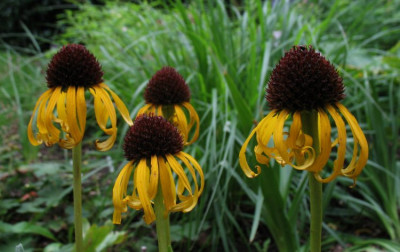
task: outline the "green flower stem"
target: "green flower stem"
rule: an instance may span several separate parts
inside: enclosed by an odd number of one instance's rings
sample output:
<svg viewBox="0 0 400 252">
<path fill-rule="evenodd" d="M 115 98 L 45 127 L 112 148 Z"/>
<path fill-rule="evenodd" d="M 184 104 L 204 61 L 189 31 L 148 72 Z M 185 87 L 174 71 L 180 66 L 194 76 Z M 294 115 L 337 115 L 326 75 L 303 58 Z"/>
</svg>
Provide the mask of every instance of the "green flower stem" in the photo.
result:
<svg viewBox="0 0 400 252">
<path fill-rule="evenodd" d="M 161 186 L 159 185 L 157 194 L 154 201 L 154 205 L 156 218 L 156 226 L 157 236 L 158 240 L 159 252 L 171 252 L 172 250 L 170 235 L 169 214 L 165 215 L 166 211 L 163 200 L 163 196 L 161 188 Z"/>
<path fill-rule="evenodd" d="M 314 174 L 310 172 L 309 175 L 310 202 L 311 219 L 310 228 L 310 248 L 311 252 L 321 252 L 321 240 L 322 218 L 322 184 L 315 179 Z"/>
<path fill-rule="evenodd" d="M 73 156 L 73 180 L 74 178 L 73 186 L 74 208 L 74 213 L 75 235 L 75 244 L 77 252 L 82 252 L 83 250 L 82 222 L 82 203 L 81 180 L 81 159 L 82 147 L 81 142 L 72 149 Z"/>
<path fill-rule="evenodd" d="M 321 252 L 321 242 L 322 220 L 322 184 L 316 180 L 313 173 L 309 171 L 309 179 L 310 201 L 310 210 L 311 214 L 310 227 L 310 252 Z M 320 148 L 319 144 L 318 123 L 318 115 L 317 111 L 306 111 L 301 113 L 302 120 L 303 132 L 311 136 L 313 140 L 313 147 L 317 156 Z"/>
</svg>

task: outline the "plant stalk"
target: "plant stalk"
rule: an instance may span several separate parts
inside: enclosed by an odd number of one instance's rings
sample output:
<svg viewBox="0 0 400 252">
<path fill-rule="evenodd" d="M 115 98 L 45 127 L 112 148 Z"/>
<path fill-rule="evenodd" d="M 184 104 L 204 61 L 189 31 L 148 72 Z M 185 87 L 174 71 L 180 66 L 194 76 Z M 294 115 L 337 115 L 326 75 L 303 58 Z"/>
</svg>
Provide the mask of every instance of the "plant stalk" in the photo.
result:
<svg viewBox="0 0 400 252">
<path fill-rule="evenodd" d="M 77 252 L 83 252 L 83 246 L 82 223 L 82 201 L 81 178 L 81 167 L 82 159 L 81 161 L 82 146 L 81 142 L 72 149 L 73 157 L 73 186 L 74 208 L 74 214 L 75 236 L 75 244 Z"/>
<path fill-rule="evenodd" d="M 170 238 L 170 234 L 169 215 L 166 211 L 163 200 L 163 196 L 161 188 L 161 186 L 159 185 L 157 194 L 154 201 L 154 205 L 156 218 L 156 226 L 157 236 L 158 240 L 159 252 L 171 252 L 172 250 L 171 242 Z"/>
<path fill-rule="evenodd" d="M 310 211 L 311 215 L 310 226 L 310 252 L 321 252 L 321 243 L 322 221 L 322 183 L 318 182 L 315 178 L 314 173 L 310 172 L 308 173 L 309 180 L 310 202 Z M 318 122 L 318 115 L 317 111 L 313 110 L 314 111 L 304 111 L 301 115 L 303 132 L 311 136 L 313 140 L 312 146 L 315 151 L 315 155 L 318 155 L 320 151 L 319 141 Z"/>
</svg>

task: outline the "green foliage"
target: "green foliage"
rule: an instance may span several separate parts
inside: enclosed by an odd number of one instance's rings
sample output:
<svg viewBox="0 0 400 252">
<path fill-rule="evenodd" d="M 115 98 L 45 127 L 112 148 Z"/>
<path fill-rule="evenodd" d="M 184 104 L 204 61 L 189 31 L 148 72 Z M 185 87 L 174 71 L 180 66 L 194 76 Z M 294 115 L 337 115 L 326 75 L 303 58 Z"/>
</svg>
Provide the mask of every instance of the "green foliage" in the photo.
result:
<svg viewBox="0 0 400 252">
<path fill-rule="evenodd" d="M 54 25 L 57 21 L 57 16 L 67 8 L 71 9 L 76 8 L 70 1 L 60 0 L 20 0 L 16 1 L 12 0 L 3 0 L 0 4 L 0 19 L 4 21 L 0 23 L 0 49 L 11 48 L 18 50 L 20 52 L 33 55 L 49 48 L 53 36 L 63 30 L 63 27 L 58 25 Z"/>
<path fill-rule="evenodd" d="M 339 247 L 354 251 L 373 251 L 373 247 L 396 251 L 400 237 L 399 209 L 400 203 L 399 123 L 400 75 L 399 13 L 400 1 L 302 1 L 291 3 L 287 1 L 257 1 L 249 0 L 240 5 L 228 4 L 223 1 L 193 1 L 189 4 L 178 2 L 167 6 L 108 1 L 104 6 L 95 6 L 88 3 L 80 4 L 79 11 L 66 11 L 60 23 L 69 27 L 55 42 L 60 46 L 67 43 L 83 43 L 96 55 L 103 67 L 106 82 L 124 101 L 134 117 L 143 103 L 142 95 L 146 83 L 157 70 L 166 65 L 174 66 L 187 80 L 192 92 L 191 100 L 201 119 L 199 141 L 184 149 L 198 160 L 205 173 L 206 187 L 197 207 L 188 214 L 176 213 L 171 215 L 171 229 L 174 249 L 178 251 L 276 251 L 280 243 L 301 251 L 307 251 L 309 209 L 307 195 L 307 175 L 287 167 L 262 167 L 262 174 L 257 179 L 249 179 L 244 176 L 238 164 L 239 149 L 253 127 L 253 122 L 258 121 L 268 112 L 264 96 L 269 74 L 284 52 L 294 44 L 312 44 L 338 67 L 346 86 L 345 104 L 356 117 L 367 136 L 370 147 L 370 158 L 354 189 L 349 189 L 350 180 L 342 178 L 324 186 L 324 252 Z M 67 251 L 72 249 L 72 171 L 69 153 L 58 148 L 32 148 L 26 138 L 26 126 L 36 99 L 45 89 L 44 74 L 45 66 L 54 50 L 28 58 L 20 56 L 10 49 L 0 54 L 0 131 L 2 142 L 0 149 L 0 215 L 3 221 L 1 227 L 8 227 L 0 239 L 15 248 L 21 241 L 26 251 L 31 247 L 46 247 L 45 251 Z M 112 226 L 106 222 L 112 215 L 111 188 L 120 169 L 124 164 L 120 146 L 127 127 L 119 120 L 119 136 L 116 146 L 106 154 L 93 151 L 93 141 L 102 135 L 96 126 L 91 105 L 89 105 L 87 131 L 84 141 L 83 213 L 92 225 L 87 227 L 85 241 L 92 245 L 89 251 L 100 251 L 109 246 L 118 251 L 138 251 L 145 245 L 150 252 L 155 249 L 155 226 L 146 226 L 141 218 L 142 212 L 129 210 L 121 226 Z M 30 225 L 29 233 L 19 233 L 7 225 Z M 256 160 L 249 151 L 249 163 L 253 168 Z M 20 200 L 33 190 L 38 196 Z M 282 242 L 275 237 L 287 237 Z M 19 241 L 10 237 L 25 238 Z"/>
</svg>

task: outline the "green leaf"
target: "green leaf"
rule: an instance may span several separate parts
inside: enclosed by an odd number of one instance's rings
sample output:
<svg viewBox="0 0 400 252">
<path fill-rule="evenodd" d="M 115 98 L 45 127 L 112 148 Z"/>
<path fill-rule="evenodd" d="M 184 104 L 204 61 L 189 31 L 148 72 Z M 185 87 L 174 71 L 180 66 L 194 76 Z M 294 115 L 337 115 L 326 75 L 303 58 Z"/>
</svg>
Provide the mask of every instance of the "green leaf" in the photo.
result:
<svg viewBox="0 0 400 252">
<path fill-rule="evenodd" d="M 264 197 L 263 196 L 260 188 L 259 188 L 256 200 L 256 206 L 252 225 L 251 230 L 249 241 L 251 242 L 254 240 L 256 233 L 258 227 L 260 222 L 261 212 L 263 205 L 264 201 Z"/>
<path fill-rule="evenodd" d="M 113 231 L 113 225 L 110 223 L 108 223 L 104 226 L 99 227 L 95 224 L 91 226 L 88 230 L 84 232 L 84 250 L 87 252 L 98 252 L 103 251 L 107 248 L 115 244 L 117 244 L 123 241 L 125 236 L 125 232 Z"/>
<path fill-rule="evenodd" d="M 7 233 L 23 234 L 27 233 L 40 235 L 48 238 L 53 240 L 57 240 L 51 232 L 47 229 L 41 226 L 37 225 L 27 222 L 20 222 L 15 224 L 11 224 L 3 222 L 0 222 L 0 231 Z"/>
</svg>

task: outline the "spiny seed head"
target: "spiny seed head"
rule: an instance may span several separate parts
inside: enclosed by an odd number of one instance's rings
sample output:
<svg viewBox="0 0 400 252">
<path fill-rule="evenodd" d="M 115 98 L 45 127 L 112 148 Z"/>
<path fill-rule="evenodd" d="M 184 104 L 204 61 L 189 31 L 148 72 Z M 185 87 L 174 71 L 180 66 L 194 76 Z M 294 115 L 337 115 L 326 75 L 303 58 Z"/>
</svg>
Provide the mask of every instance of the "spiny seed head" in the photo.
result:
<svg viewBox="0 0 400 252">
<path fill-rule="evenodd" d="M 183 139 L 176 127 L 161 116 L 145 115 L 140 115 L 134 122 L 133 127 L 132 125 L 125 136 L 123 148 L 127 159 L 137 161 L 143 158 L 150 158 L 152 155 L 163 156 L 167 154 L 175 154 L 183 150 Z"/>
<path fill-rule="evenodd" d="M 294 46 L 290 51 L 286 52 L 284 56 L 279 62 L 273 71 L 268 85 L 266 98 L 271 109 L 275 109 L 279 110 L 286 109 L 290 111 L 312 110 L 323 107 L 328 104 L 332 104 L 337 102 L 344 98 L 344 88 L 342 79 L 333 65 L 320 54 L 316 52 L 311 46 Z"/>
<path fill-rule="evenodd" d="M 48 66 L 46 74 L 46 78 L 49 88 L 61 86 L 64 90 L 70 86 L 80 86 L 89 87 L 101 83 L 103 74 L 100 64 L 97 60 L 83 45 L 75 44 L 63 46 L 53 57 Z"/>
<path fill-rule="evenodd" d="M 183 78 L 174 68 L 170 67 L 164 67 L 157 72 L 151 79 L 147 85 L 145 90 L 144 97 L 147 103 L 155 104 L 160 105 L 167 105 L 178 104 L 190 101 L 190 91 L 188 86 Z"/>
</svg>

